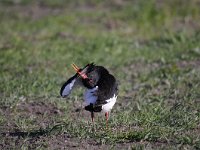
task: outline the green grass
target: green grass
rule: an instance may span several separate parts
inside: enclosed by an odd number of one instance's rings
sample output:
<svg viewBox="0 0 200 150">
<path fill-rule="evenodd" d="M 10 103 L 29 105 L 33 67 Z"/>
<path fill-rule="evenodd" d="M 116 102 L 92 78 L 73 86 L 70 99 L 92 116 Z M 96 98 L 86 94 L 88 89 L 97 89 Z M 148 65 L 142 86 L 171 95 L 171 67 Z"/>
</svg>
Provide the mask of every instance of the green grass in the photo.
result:
<svg viewBox="0 0 200 150">
<path fill-rule="evenodd" d="M 56 2 L 52 0 L 38 1 L 18 0 L 5 0 L 0 2 L 0 89 L 0 133 L 5 136 L 0 136 L 0 149 L 47 149 L 75 148 L 82 149 L 129 149 L 200 149 L 200 143 L 200 100 L 200 15 L 199 2 L 195 0 L 188 1 L 176 0 L 163 1 L 153 0 L 148 1 L 143 0 L 137 1 L 102 1 L 96 0 L 60 1 Z M 103 114 L 97 114 L 95 128 L 92 127 L 89 114 L 83 110 L 82 102 L 83 90 L 78 88 L 68 99 L 60 99 L 59 92 L 61 86 L 74 72 L 69 64 L 76 63 L 79 67 L 91 62 L 107 67 L 114 76 L 119 80 L 119 95 L 118 100 L 111 114 L 109 122 L 109 129 L 105 129 L 105 119 Z"/>
</svg>

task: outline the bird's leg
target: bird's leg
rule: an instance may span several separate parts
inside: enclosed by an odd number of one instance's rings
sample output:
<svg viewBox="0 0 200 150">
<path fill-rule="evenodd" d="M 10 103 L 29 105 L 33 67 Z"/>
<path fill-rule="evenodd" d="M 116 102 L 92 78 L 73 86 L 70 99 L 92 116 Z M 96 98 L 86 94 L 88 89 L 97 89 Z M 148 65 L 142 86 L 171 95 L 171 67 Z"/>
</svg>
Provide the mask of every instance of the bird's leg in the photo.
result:
<svg viewBox="0 0 200 150">
<path fill-rule="evenodd" d="M 91 111 L 91 117 L 93 125 L 94 125 L 94 113 L 95 112 Z"/>
<path fill-rule="evenodd" d="M 92 129 L 94 133 L 96 130 L 95 130 L 94 117 L 94 113 L 95 112 L 91 111 L 91 116 L 93 127 Z"/>
<path fill-rule="evenodd" d="M 106 126 L 108 130 L 108 122 L 109 112 L 107 112 L 105 113 L 106 119 Z"/>
</svg>

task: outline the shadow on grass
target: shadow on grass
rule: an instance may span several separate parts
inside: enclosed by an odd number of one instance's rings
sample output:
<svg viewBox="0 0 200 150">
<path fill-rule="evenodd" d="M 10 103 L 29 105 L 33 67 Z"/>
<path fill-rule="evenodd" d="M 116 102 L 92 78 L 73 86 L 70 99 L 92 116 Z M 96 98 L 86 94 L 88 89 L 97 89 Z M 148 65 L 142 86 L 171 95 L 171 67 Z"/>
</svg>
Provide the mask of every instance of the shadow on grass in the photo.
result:
<svg viewBox="0 0 200 150">
<path fill-rule="evenodd" d="M 45 129 L 39 128 L 41 129 L 30 131 L 20 131 L 8 132 L 4 132 L 0 133 L 3 136 L 20 137 L 32 137 L 30 138 L 44 136 L 52 134 L 59 133 L 63 130 L 63 128 L 67 126 L 69 124 L 63 123 L 60 124 L 58 124 L 52 127 L 48 127 Z"/>
</svg>

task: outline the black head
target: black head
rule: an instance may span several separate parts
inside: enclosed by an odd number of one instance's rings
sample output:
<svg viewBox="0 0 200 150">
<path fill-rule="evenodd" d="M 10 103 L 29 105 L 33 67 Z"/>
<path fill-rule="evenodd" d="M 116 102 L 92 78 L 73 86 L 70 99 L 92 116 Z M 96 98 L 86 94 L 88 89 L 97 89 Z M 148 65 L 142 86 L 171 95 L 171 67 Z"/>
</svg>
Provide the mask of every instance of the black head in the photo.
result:
<svg viewBox="0 0 200 150">
<path fill-rule="evenodd" d="M 88 78 L 84 79 L 82 79 L 82 81 L 85 87 L 86 86 L 88 88 L 94 88 L 97 84 L 99 80 L 100 76 L 100 73 L 98 67 L 97 67 L 92 63 L 90 64 L 89 64 L 83 69 Z"/>
</svg>

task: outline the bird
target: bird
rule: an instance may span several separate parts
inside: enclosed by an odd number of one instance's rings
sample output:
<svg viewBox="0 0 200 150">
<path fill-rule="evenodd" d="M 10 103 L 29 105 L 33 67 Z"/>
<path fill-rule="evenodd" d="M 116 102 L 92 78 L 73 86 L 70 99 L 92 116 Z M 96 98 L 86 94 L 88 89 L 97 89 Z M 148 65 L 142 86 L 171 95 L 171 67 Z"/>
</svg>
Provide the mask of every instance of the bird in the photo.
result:
<svg viewBox="0 0 200 150">
<path fill-rule="evenodd" d="M 90 63 L 81 69 L 77 66 L 74 64 L 72 64 L 73 69 L 76 71 L 75 75 L 74 75 L 67 80 L 62 86 L 60 90 L 60 96 L 64 98 L 68 96 L 75 87 L 80 86 L 81 86 L 87 89 L 86 90 L 84 94 L 85 110 L 90 112 L 91 114 L 91 119 L 94 124 L 94 113 L 101 112 L 105 113 L 106 121 L 106 126 L 108 129 L 108 121 L 110 112 L 116 102 L 118 94 L 118 84 L 115 77 L 111 74 L 109 72 L 105 67 L 96 65 L 94 63 Z"/>
</svg>

